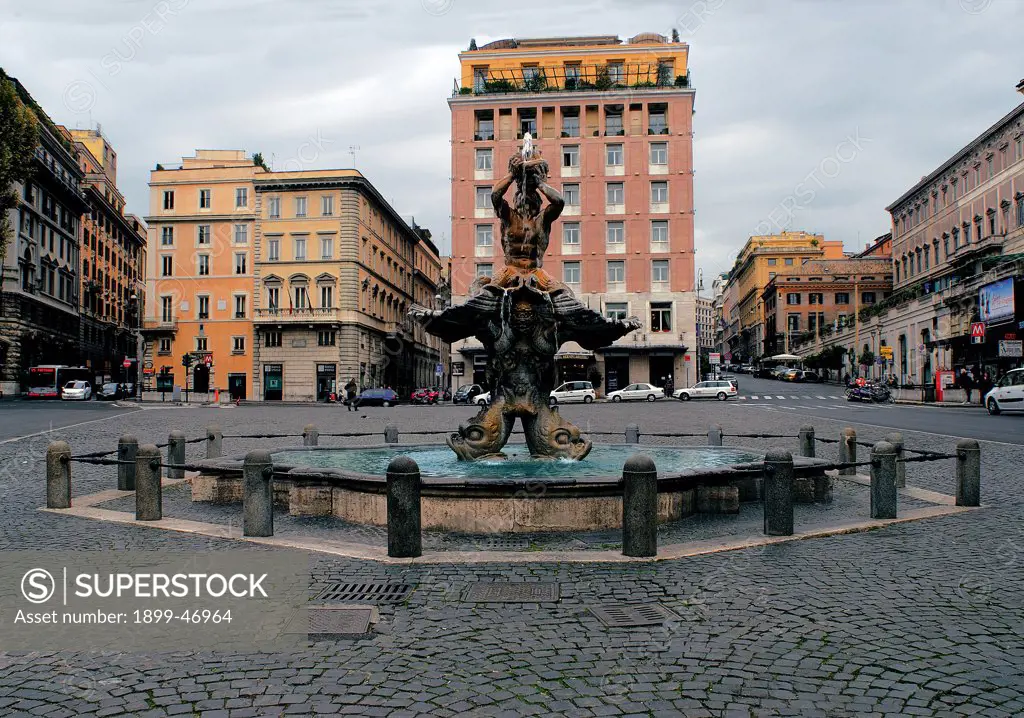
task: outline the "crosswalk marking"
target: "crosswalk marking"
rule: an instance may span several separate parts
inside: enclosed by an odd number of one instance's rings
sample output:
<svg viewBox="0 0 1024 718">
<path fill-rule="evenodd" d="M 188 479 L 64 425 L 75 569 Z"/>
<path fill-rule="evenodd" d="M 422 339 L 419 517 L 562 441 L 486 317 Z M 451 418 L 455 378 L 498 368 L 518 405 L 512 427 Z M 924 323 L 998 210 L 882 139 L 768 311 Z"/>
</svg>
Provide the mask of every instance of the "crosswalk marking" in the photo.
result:
<svg viewBox="0 0 1024 718">
<path fill-rule="evenodd" d="M 785 396 L 781 395 L 777 395 L 777 398 L 780 399 L 785 399 Z"/>
</svg>

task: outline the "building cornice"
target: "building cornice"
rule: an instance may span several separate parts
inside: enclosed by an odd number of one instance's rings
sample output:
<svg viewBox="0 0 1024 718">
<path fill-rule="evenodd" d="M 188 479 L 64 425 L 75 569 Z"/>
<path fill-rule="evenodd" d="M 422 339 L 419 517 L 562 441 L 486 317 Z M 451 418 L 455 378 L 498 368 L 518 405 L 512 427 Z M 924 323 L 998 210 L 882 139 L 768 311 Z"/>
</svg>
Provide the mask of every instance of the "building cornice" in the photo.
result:
<svg viewBox="0 0 1024 718">
<path fill-rule="evenodd" d="M 641 97 L 658 97 L 695 96 L 697 88 L 672 86 L 662 88 L 654 87 L 625 88 L 610 90 L 582 90 L 531 92 L 490 92 L 478 94 L 454 95 L 447 99 L 450 106 L 465 104 L 490 104 L 503 103 L 517 100 L 527 104 L 535 105 L 539 102 L 557 101 L 562 103 L 572 98 L 577 104 L 590 100 L 606 101 L 610 99 L 635 100 Z"/>
</svg>

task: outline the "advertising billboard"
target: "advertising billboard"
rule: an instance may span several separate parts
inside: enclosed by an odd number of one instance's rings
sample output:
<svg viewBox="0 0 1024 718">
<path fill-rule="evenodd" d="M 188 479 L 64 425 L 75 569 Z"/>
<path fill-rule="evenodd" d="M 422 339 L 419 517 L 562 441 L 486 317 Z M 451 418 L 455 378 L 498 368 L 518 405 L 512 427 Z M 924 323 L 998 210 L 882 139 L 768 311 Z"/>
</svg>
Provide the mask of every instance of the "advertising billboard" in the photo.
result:
<svg viewBox="0 0 1024 718">
<path fill-rule="evenodd" d="M 979 298 L 978 303 L 980 315 L 980 321 L 989 324 L 1013 320 L 1015 307 L 1014 298 L 1014 280 L 1011 276 L 1005 279 L 982 286 L 979 291 Z"/>
</svg>

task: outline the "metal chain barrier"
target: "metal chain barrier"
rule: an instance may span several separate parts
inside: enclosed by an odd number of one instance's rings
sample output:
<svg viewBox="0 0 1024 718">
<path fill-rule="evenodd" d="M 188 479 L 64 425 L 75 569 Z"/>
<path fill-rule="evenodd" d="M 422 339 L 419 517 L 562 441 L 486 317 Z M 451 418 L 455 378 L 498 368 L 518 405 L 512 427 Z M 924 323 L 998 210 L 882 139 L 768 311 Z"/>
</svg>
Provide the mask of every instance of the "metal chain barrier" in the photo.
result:
<svg viewBox="0 0 1024 718">
<path fill-rule="evenodd" d="M 830 439 L 822 437 L 815 435 L 814 439 L 819 442 L 827 444 L 839 444 L 841 440 L 835 439 Z"/>
<path fill-rule="evenodd" d="M 960 454 L 942 454 L 931 452 L 928 455 L 898 459 L 896 463 L 913 463 L 934 461 L 954 459 L 962 459 L 965 457 Z"/>
</svg>

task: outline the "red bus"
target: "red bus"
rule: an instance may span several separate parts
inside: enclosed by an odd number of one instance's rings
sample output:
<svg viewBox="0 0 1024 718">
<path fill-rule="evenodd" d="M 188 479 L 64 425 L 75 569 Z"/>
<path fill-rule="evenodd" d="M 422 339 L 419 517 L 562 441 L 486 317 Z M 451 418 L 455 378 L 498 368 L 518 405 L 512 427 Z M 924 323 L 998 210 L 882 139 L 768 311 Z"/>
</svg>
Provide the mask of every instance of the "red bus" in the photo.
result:
<svg viewBox="0 0 1024 718">
<path fill-rule="evenodd" d="M 68 381 L 83 380 L 92 383 L 93 379 L 91 370 L 85 367 L 73 367 L 65 365 L 43 365 L 29 368 L 28 391 L 27 398 L 47 398 L 60 399 L 61 389 Z"/>
</svg>

